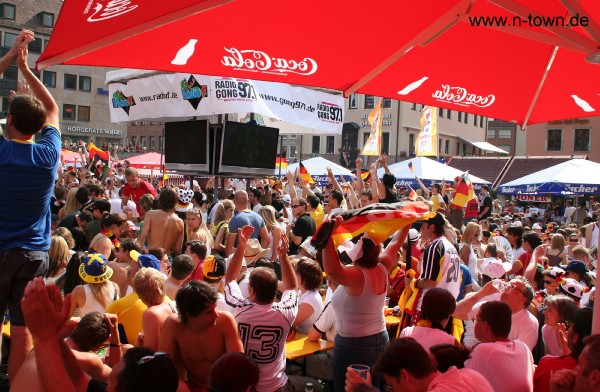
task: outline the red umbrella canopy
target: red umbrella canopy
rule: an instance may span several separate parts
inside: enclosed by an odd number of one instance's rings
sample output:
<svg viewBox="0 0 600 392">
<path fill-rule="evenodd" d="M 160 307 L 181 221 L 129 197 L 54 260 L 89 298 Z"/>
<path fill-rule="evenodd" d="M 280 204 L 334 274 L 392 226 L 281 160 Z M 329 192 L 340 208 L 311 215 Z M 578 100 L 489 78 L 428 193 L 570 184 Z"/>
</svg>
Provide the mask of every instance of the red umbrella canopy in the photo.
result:
<svg viewBox="0 0 600 392">
<path fill-rule="evenodd" d="M 144 169 L 161 169 L 161 163 L 165 164 L 164 163 L 164 158 L 161 154 L 154 152 L 143 154 L 132 157 L 118 161 L 123 165 L 126 159 L 132 167 Z"/>
<path fill-rule="evenodd" d="M 147 69 L 237 77 L 327 88 L 342 91 L 346 96 L 355 92 L 426 104 L 525 124 L 561 119 L 600 115 L 598 83 L 600 79 L 600 2 L 596 0 L 435 0 L 402 1 L 331 0 L 324 2 L 284 2 L 273 0 L 183 0 L 172 2 L 153 0 L 99 0 L 92 2 L 65 0 L 50 42 L 37 63 L 40 68 L 58 64 L 89 65 Z"/>
</svg>

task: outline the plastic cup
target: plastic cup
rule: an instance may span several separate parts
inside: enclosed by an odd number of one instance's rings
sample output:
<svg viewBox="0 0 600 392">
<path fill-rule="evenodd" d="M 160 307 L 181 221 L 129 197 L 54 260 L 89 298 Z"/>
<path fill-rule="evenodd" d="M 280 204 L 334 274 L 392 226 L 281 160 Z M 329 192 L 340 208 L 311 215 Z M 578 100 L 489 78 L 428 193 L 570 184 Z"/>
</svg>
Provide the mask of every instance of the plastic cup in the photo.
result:
<svg viewBox="0 0 600 392">
<path fill-rule="evenodd" d="M 358 364 L 353 364 L 348 367 L 350 368 L 356 372 L 359 376 L 365 380 L 367 380 L 368 375 L 370 371 L 370 367 L 366 365 Z"/>
<path fill-rule="evenodd" d="M 390 297 L 385 297 L 384 304 L 384 309 L 389 307 Z"/>
<path fill-rule="evenodd" d="M 493 280 L 492 281 L 492 286 L 498 291 L 502 293 L 503 292 L 507 289 L 510 284 L 507 282 L 503 280 L 499 279 L 495 279 Z"/>
</svg>

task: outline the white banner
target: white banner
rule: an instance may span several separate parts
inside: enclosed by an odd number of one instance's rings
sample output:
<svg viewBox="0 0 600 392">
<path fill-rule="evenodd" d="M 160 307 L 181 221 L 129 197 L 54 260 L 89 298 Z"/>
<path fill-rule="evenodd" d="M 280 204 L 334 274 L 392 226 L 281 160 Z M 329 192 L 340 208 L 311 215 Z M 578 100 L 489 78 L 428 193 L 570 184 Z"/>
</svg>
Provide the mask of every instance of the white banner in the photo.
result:
<svg viewBox="0 0 600 392">
<path fill-rule="evenodd" d="M 117 83 L 109 83 L 109 90 L 111 117 L 111 122 L 125 122 L 146 119 L 170 117 L 178 118 L 192 116 L 252 112 L 321 131 L 326 134 L 341 134 L 344 114 L 344 100 L 342 95 L 334 95 L 300 87 L 294 87 L 287 84 L 252 80 L 178 73 L 179 74 L 163 74 L 137 79 L 128 80 L 127 84 Z"/>
</svg>

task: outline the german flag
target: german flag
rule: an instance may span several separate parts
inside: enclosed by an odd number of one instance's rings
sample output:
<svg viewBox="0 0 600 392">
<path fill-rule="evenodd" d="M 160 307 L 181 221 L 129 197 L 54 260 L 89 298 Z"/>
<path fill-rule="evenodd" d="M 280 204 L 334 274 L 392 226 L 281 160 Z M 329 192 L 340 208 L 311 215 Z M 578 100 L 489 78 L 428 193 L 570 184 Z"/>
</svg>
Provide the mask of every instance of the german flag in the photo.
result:
<svg viewBox="0 0 600 392">
<path fill-rule="evenodd" d="M 315 183 L 313 179 L 305 167 L 302 162 L 300 162 L 299 167 L 299 177 L 307 184 L 313 184 Z"/>
<path fill-rule="evenodd" d="M 281 168 L 282 170 L 287 169 L 288 163 L 287 165 L 287 160 L 285 157 L 281 158 L 280 157 L 276 157 L 276 162 L 275 164 L 276 168 Z"/>
<path fill-rule="evenodd" d="M 457 206 L 464 207 L 471 200 L 475 198 L 474 188 L 469 175 L 467 171 L 463 175 L 458 178 L 458 183 L 455 183 L 454 190 L 455 188 L 455 194 L 452 203 Z"/>
<path fill-rule="evenodd" d="M 336 248 L 346 241 L 355 237 L 360 234 L 365 233 L 377 244 L 383 243 L 387 239 L 394 233 L 404 227 L 420 219 L 428 219 L 430 214 L 430 209 L 428 205 L 422 202 L 410 202 L 404 201 L 396 203 L 380 203 L 374 204 L 358 209 L 342 212 L 336 215 L 342 216 L 343 221 L 334 232 L 331 233 Z M 327 230 L 324 222 L 318 229 L 311 241 L 316 243 L 323 236 L 319 234 L 322 229 Z"/>
<path fill-rule="evenodd" d="M 88 147 L 89 155 L 89 156 L 92 161 L 96 156 L 101 160 L 108 162 L 109 160 L 109 156 L 108 152 L 101 149 L 96 146 L 92 143 L 90 143 Z"/>
<path fill-rule="evenodd" d="M 409 186 L 409 191 L 407 197 L 414 201 L 416 201 L 417 197 L 418 196 L 416 191 Z"/>
<path fill-rule="evenodd" d="M 165 181 L 165 180 L 169 179 L 169 175 L 165 172 L 165 174 L 164 172 L 162 178 L 158 184 L 159 186 L 163 186 Z"/>
<path fill-rule="evenodd" d="M 414 168 L 412 162 L 409 162 L 408 165 L 408 167 L 411 173 L 414 173 Z"/>
<path fill-rule="evenodd" d="M 368 183 L 369 182 L 371 178 L 371 174 L 369 170 L 366 171 L 361 173 L 361 178 L 364 183 Z"/>
</svg>

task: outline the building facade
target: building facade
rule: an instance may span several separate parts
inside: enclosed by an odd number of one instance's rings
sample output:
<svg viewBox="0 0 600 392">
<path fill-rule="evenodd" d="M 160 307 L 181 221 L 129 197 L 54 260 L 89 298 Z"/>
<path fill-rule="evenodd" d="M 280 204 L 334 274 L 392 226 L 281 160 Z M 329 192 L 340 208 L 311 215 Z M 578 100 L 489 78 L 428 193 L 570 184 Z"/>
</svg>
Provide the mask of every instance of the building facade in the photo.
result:
<svg viewBox="0 0 600 392">
<path fill-rule="evenodd" d="M 29 46 L 29 66 L 42 81 L 56 100 L 60 110 L 60 121 L 58 125 L 62 134 L 63 141 L 67 143 L 82 140 L 87 143 L 92 142 L 99 146 L 110 143 L 115 144 L 124 143 L 126 139 L 126 126 L 111 123 L 110 118 L 108 89 L 105 84 L 106 73 L 112 69 L 103 67 L 63 66 L 55 66 L 40 72 L 35 71 L 35 62 L 48 43 L 51 34 L 62 5 L 62 0 L 14 0 L 0 3 L 0 16 L 1 54 L 4 55 L 12 46 L 20 31 L 25 28 L 34 31 L 36 39 Z M 14 62 L 4 73 L 0 83 L 1 109 L 4 116 L 8 107 L 8 98 L 10 90 L 17 91 L 17 82 L 20 77 L 16 64 Z"/>
<path fill-rule="evenodd" d="M 580 156 L 587 155 L 589 159 L 595 162 L 600 162 L 600 137 L 594 137 L 594 132 L 600 132 L 600 117 L 589 117 L 578 119 L 569 119 L 549 122 L 531 125 L 527 127 L 526 135 L 527 155 L 533 156 L 538 155 Z"/>
<path fill-rule="evenodd" d="M 526 133 L 522 131 L 521 127 L 513 123 L 500 120 L 490 119 L 488 123 L 486 138 L 488 142 L 504 150 L 512 156 L 522 156 L 527 155 L 526 146 Z M 499 154 L 490 154 L 494 156 Z"/>
</svg>

